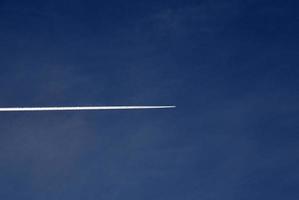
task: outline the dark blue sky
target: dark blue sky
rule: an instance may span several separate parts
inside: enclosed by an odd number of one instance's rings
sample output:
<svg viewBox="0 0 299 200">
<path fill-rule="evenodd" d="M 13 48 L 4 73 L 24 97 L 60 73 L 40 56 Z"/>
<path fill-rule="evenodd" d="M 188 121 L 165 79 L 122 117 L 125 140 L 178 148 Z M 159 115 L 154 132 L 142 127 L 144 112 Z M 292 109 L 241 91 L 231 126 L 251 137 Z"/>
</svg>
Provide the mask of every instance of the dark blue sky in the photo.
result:
<svg viewBox="0 0 299 200">
<path fill-rule="evenodd" d="M 173 110 L 113 111 L 27 113 L 0 113 L 0 199 L 11 200 L 20 199 L 43 200 L 71 199 L 141 200 L 225 200 L 280 199 L 299 200 L 299 65 L 299 3 L 294 0 L 251 0 L 145 1 L 116 1 L 64 0 L 22 1 L 0 1 L 0 106 L 107 105 L 140 105 L 173 104 L 178 106 Z"/>
</svg>

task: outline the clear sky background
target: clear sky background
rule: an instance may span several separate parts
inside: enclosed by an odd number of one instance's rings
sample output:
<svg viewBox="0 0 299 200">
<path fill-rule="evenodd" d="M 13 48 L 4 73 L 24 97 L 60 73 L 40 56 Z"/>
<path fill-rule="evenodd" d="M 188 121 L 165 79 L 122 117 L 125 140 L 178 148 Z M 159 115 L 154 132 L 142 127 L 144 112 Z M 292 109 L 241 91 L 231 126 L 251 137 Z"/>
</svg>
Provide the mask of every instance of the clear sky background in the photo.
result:
<svg viewBox="0 0 299 200">
<path fill-rule="evenodd" d="M 98 111 L 26 113 L 0 113 L 0 199 L 7 200 L 66 200 L 154 200 L 264 200 L 299 199 L 299 60 L 299 3 L 294 0 L 238 0 L 156 1 L 130 0 L 126 1 L 54 0 L 32 1 L 1 0 L 0 8 L 0 107 L 12 106 L 135 105 L 155 105 L 175 104 L 178 108 L 170 110 Z"/>
</svg>

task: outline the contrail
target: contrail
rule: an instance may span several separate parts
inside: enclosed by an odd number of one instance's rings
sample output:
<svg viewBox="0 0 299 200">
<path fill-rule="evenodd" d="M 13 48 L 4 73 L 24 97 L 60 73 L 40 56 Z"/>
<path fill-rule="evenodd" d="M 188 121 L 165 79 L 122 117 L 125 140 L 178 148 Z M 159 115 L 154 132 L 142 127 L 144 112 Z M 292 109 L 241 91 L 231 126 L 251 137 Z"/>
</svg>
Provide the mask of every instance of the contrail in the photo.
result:
<svg viewBox="0 0 299 200">
<path fill-rule="evenodd" d="M 174 108 L 177 106 L 73 106 L 71 107 L 4 107 L 0 108 L 0 112 L 22 112 L 29 111 L 33 112 L 38 111 L 70 111 L 89 110 L 122 110 L 141 109 L 161 109 Z"/>
</svg>

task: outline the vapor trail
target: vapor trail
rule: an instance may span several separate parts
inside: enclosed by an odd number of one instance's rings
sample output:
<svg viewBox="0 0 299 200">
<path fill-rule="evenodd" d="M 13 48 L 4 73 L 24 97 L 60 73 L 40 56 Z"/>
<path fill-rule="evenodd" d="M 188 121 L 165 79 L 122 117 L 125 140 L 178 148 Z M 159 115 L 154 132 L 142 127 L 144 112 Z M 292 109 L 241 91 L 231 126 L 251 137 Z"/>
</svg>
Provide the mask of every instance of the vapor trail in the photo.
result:
<svg viewBox="0 0 299 200">
<path fill-rule="evenodd" d="M 69 111 L 88 110 L 122 110 L 141 109 L 159 109 L 174 108 L 177 106 L 74 106 L 72 107 L 6 107 L 0 108 L 0 112 L 17 112 L 32 111 L 30 112 L 39 111 Z"/>
</svg>

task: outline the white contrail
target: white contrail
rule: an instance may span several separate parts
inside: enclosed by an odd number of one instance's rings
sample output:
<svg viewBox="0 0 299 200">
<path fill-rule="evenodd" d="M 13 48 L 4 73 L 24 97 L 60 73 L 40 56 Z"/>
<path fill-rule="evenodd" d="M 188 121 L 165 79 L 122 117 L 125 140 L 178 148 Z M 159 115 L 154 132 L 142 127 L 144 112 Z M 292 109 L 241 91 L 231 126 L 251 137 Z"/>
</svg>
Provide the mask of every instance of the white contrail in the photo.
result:
<svg viewBox="0 0 299 200">
<path fill-rule="evenodd" d="M 177 106 L 74 106 L 72 107 L 6 107 L 0 108 L 0 112 L 13 112 L 36 111 L 69 111 L 88 110 L 121 110 L 140 109 L 159 109 L 174 108 Z"/>
</svg>

